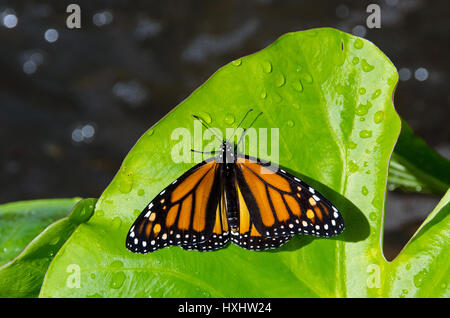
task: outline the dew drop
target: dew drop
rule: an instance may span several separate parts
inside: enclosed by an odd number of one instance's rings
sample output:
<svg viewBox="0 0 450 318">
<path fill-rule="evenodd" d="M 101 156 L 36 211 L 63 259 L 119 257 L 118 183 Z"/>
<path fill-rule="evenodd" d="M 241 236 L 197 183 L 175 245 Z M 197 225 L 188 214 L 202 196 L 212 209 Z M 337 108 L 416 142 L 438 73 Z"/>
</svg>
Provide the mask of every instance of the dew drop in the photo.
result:
<svg viewBox="0 0 450 318">
<path fill-rule="evenodd" d="M 97 210 L 96 212 L 95 210 L 95 215 L 97 215 L 101 217 L 105 216 L 104 215 L 104 211 L 102 210 Z"/>
<path fill-rule="evenodd" d="M 261 99 L 265 99 L 267 96 L 267 92 L 264 90 L 262 90 L 260 95 Z"/>
<path fill-rule="evenodd" d="M 271 73 L 272 71 L 272 65 L 270 61 L 266 61 L 262 63 L 262 68 L 264 73 Z"/>
<path fill-rule="evenodd" d="M 126 278 L 126 275 L 124 274 L 125 273 L 121 271 L 113 274 L 113 275 L 111 278 L 110 287 L 114 289 L 116 289 L 120 288 L 123 284 Z"/>
<path fill-rule="evenodd" d="M 374 114 L 374 118 L 373 119 L 376 124 L 378 124 L 382 122 L 384 118 L 384 112 L 382 111 L 378 111 Z"/>
<path fill-rule="evenodd" d="M 58 244 L 58 243 L 60 239 L 60 237 L 56 236 L 58 237 L 53 238 L 49 243 L 50 245 L 54 245 Z"/>
<path fill-rule="evenodd" d="M 142 189 L 139 189 L 137 192 L 138 196 L 143 196 L 145 193 L 146 192 Z"/>
<path fill-rule="evenodd" d="M 369 192 L 366 186 L 362 186 L 361 193 L 365 196 L 367 196 Z"/>
<path fill-rule="evenodd" d="M 358 38 L 357 38 L 354 43 L 354 47 L 357 49 L 361 49 L 364 45 L 364 43 L 362 39 Z"/>
<path fill-rule="evenodd" d="M 379 95 L 380 97 L 381 91 L 381 89 L 377 89 L 372 95 L 371 98 L 374 99 L 376 99 Z"/>
<path fill-rule="evenodd" d="M 292 84 L 292 86 L 296 91 L 301 92 L 303 91 L 303 86 L 300 80 L 301 79 L 299 79 L 295 80 Z"/>
<path fill-rule="evenodd" d="M 278 93 L 274 93 L 273 96 L 273 98 L 274 102 L 278 103 L 281 102 L 282 98 Z"/>
<path fill-rule="evenodd" d="M 427 271 L 425 270 L 423 270 L 418 273 L 418 274 L 414 276 L 413 281 L 415 286 L 418 288 L 422 285 L 424 278 L 427 273 Z"/>
<path fill-rule="evenodd" d="M 90 274 L 91 279 L 95 279 L 96 275 L 93 273 Z"/>
<path fill-rule="evenodd" d="M 297 103 L 293 103 L 292 105 L 295 109 L 299 110 L 297 109 L 300 109 L 300 107 Z"/>
<path fill-rule="evenodd" d="M 359 58 L 358 57 L 354 57 L 352 60 L 352 64 L 355 65 L 357 65 L 359 62 Z"/>
<path fill-rule="evenodd" d="M 212 121 L 212 119 L 210 115 L 206 112 L 201 111 L 200 113 L 199 111 L 199 117 L 205 121 L 206 123 L 210 124 Z"/>
<path fill-rule="evenodd" d="M 132 188 L 132 180 L 131 182 L 130 178 L 124 178 L 120 184 L 119 185 L 119 191 L 124 194 L 126 194 L 130 192 Z"/>
<path fill-rule="evenodd" d="M 299 65 L 296 69 L 296 72 L 300 72 L 302 70 L 302 66 Z"/>
<path fill-rule="evenodd" d="M 362 88 L 359 88 L 358 92 L 360 95 L 364 95 L 366 93 L 366 89 L 364 87 L 360 87 Z"/>
<path fill-rule="evenodd" d="M 354 172 L 358 171 L 359 167 L 356 163 L 355 161 L 351 160 L 350 160 L 348 164 L 348 170 L 350 173 L 354 173 Z"/>
<path fill-rule="evenodd" d="M 280 73 L 277 78 L 276 83 L 275 83 L 277 87 L 281 87 L 285 84 L 286 80 L 284 75 Z"/>
<path fill-rule="evenodd" d="M 123 265 L 122 261 L 118 260 L 114 261 L 113 261 L 109 266 L 113 268 L 118 268 L 123 267 Z"/>
<path fill-rule="evenodd" d="M 367 114 L 370 107 L 371 108 L 373 105 L 368 101 L 367 100 L 367 104 L 359 104 L 357 108 L 355 110 L 356 115 L 361 116 L 363 116 Z"/>
<path fill-rule="evenodd" d="M 407 264 L 406 264 L 405 268 L 406 270 L 410 270 L 411 268 L 411 264 L 409 263 Z"/>
<path fill-rule="evenodd" d="M 288 122 L 287 120 L 287 125 L 290 127 L 294 127 L 295 125 L 294 121 L 290 120 Z"/>
<path fill-rule="evenodd" d="M 310 83 L 314 82 L 313 81 L 313 79 L 311 75 L 306 73 L 304 75 L 303 73 L 303 78 L 305 82 Z"/>
<path fill-rule="evenodd" d="M 353 149 L 355 149 L 357 146 L 357 144 L 351 141 L 350 140 L 347 144 L 348 148 Z"/>
<path fill-rule="evenodd" d="M 154 130 L 152 129 L 150 129 L 147 133 L 148 136 L 152 136 L 154 134 Z"/>
<path fill-rule="evenodd" d="M 368 72 L 372 71 L 374 68 L 374 66 L 369 64 L 366 60 L 367 59 L 362 59 L 361 62 L 362 67 L 363 71 Z"/>
<path fill-rule="evenodd" d="M 365 119 L 366 118 L 362 117 L 361 116 L 360 121 L 365 121 Z"/>
<path fill-rule="evenodd" d="M 405 298 L 408 293 L 408 290 L 407 289 L 403 289 L 401 295 L 400 293 L 399 298 Z"/>
<path fill-rule="evenodd" d="M 360 131 L 360 134 L 359 134 L 361 138 L 368 138 L 372 137 L 372 131 L 370 130 L 364 130 Z"/>
<path fill-rule="evenodd" d="M 232 61 L 232 65 L 236 66 L 240 66 L 242 64 L 242 60 L 241 59 L 237 59 L 237 60 Z"/>
<path fill-rule="evenodd" d="M 229 113 L 228 112 L 225 116 L 225 120 L 224 118 L 226 124 L 230 125 L 234 123 L 235 119 L 234 115 Z"/>
<path fill-rule="evenodd" d="M 373 212 L 369 214 L 369 216 L 370 220 L 375 221 L 377 218 L 377 213 L 375 212 Z"/>
</svg>

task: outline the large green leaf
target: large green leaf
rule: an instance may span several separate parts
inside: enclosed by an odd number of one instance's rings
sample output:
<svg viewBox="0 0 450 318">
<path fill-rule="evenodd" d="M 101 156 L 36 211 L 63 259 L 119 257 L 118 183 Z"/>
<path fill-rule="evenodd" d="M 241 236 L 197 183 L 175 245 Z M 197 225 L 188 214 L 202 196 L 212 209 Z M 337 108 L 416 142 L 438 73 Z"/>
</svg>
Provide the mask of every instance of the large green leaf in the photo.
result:
<svg viewBox="0 0 450 318">
<path fill-rule="evenodd" d="M 389 158 L 400 130 L 400 120 L 391 102 L 398 76 L 395 68 L 384 54 L 370 42 L 333 29 L 325 28 L 286 34 L 262 51 L 235 61 L 223 67 L 183 102 L 139 139 L 124 161 L 117 175 L 98 201 L 95 214 L 88 223 L 80 226 L 56 256 L 46 276 L 40 297 L 206 297 L 313 297 L 398 295 L 393 292 L 398 284 L 381 252 L 382 216 Z M 252 125 L 258 128 L 279 128 L 280 166 L 307 181 L 330 199 L 341 210 L 347 225 L 344 233 L 332 239 L 319 239 L 306 236 L 297 236 L 284 246 L 273 251 L 251 252 L 232 245 L 214 252 L 185 251 L 178 247 L 166 248 L 147 255 L 134 254 L 125 249 L 125 238 L 134 219 L 152 198 L 195 163 L 173 163 L 170 150 L 180 141 L 170 139 L 175 128 L 185 127 L 192 132 L 194 125 L 190 114 L 200 115 L 205 121 L 222 130 L 235 124 L 250 107 L 264 113 Z M 66 267 L 77 263 L 81 272 L 80 288 L 68 288 Z M 371 281 L 374 269 L 384 279 L 382 285 L 375 289 Z M 191 147 L 198 149 L 203 145 L 197 138 Z M 401 279 L 407 281 L 411 278 L 405 274 Z M 442 295 L 433 290 L 429 295 Z M 424 231 L 423 238 L 430 236 Z"/>
<path fill-rule="evenodd" d="M 72 199 L 54 199 L 38 200 L 15 202 L 0 205 L 0 266 L 11 260 L 20 253 L 31 240 L 50 224 L 59 219 L 66 216 L 81 198 L 74 198 Z"/>
<path fill-rule="evenodd" d="M 96 199 L 86 199 L 78 202 L 69 215 L 51 224 L 41 233 L 29 243 L 25 249 L 15 258 L 10 262 L 0 267 L 0 297 L 37 297 L 39 293 L 46 272 L 54 256 L 70 236 L 79 224 L 87 221 L 93 214 Z M 51 207 L 51 201 L 46 204 Z M 39 205 L 45 203 L 39 202 Z M 33 201 L 28 204 L 32 205 Z"/>
</svg>

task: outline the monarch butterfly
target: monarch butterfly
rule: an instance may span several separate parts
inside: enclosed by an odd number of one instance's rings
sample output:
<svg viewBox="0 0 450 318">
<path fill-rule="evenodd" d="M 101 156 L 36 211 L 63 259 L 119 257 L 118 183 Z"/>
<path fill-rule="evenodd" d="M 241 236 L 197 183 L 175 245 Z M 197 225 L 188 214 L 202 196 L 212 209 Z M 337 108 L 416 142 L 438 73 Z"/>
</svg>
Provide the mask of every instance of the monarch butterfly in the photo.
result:
<svg viewBox="0 0 450 318">
<path fill-rule="evenodd" d="M 236 146 L 227 141 L 222 141 L 219 155 L 203 161 L 187 171 L 158 194 L 143 210 L 129 230 L 126 240 L 126 247 L 131 251 L 137 253 L 149 253 L 167 246 L 178 245 L 187 250 L 210 251 L 220 249 L 230 242 L 249 250 L 264 250 L 281 246 L 288 241 L 296 234 L 307 234 L 322 237 L 327 237 L 339 234 L 344 230 L 344 221 L 338 210 L 322 195 L 303 181 L 282 169 L 275 169 L 258 159 L 237 152 L 237 147 L 245 133 L 246 128 Z M 250 109 L 238 125 L 238 128 L 251 110 Z M 209 129 L 203 121 L 200 122 Z"/>
</svg>

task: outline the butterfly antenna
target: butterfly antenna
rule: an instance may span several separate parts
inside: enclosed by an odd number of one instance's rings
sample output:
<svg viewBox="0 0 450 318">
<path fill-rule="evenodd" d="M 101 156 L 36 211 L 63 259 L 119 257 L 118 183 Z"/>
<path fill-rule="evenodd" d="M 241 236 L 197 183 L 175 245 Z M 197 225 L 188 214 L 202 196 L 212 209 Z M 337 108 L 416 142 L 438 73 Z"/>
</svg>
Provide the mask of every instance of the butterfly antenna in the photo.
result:
<svg viewBox="0 0 450 318">
<path fill-rule="evenodd" d="M 200 121 L 203 126 L 208 130 L 210 131 L 212 135 L 216 137 L 221 143 L 224 140 L 220 139 L 216 134 L 215 135 L 212 128 L 207 126 L 201 118 L 195 115 L 191 114 L 191 116 Z"/>
<path fill-rule="evenodd" d="M 249 109 L 246 113 L 242 119 L 236 127 L 231 135 L 227 140 L 227 142 L 233 137 L 236 131 L 241 125 L 247 116 L 252 110 L 253 112 L 253 109 Z M 244 132 L 246 130 L 245 128 Z"/>
<path fill-rule="evenodd" d="M 240 143 L 243 139 L 243 138 L 245 135 L 248 129 L 249 128 L 245 128 L 236 146 L 237 147 L 238 147 Z M 251 127 L 260 115 L 262 115 L 263 112 L 260 112 L 254 119 L 251 123 L 249 127 Z"/>
</svg>

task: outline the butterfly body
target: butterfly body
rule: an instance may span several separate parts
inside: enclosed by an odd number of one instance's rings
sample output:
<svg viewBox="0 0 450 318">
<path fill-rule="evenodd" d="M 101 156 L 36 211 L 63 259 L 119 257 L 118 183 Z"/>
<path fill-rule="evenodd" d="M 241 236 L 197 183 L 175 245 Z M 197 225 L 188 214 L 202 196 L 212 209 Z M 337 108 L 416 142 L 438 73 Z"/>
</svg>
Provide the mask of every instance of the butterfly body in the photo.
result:
<svg viewBox="0 0 450 318">
<path fill-rule="evenodd" d="M 147 253 L 171 245 L 177 245 L 187 250 L 212 251 L 223 247 L 230 242 L 249 250 L 264 250 L 281 246 L 296 234 L 308 234 L 327 237 L 341 233 L 344 228 L 343 218 L 335 207 L 323 196 L 301 180 L 281 169 L 275 169 L 255 158 L 239 154 L 235 146 L 223 140 L 219 154 L 196 165 L 174 181 L 147 205 L 131 227 L 126 240 L 126 247 L 131 251 L 137 253 Z"/>
</svg>

